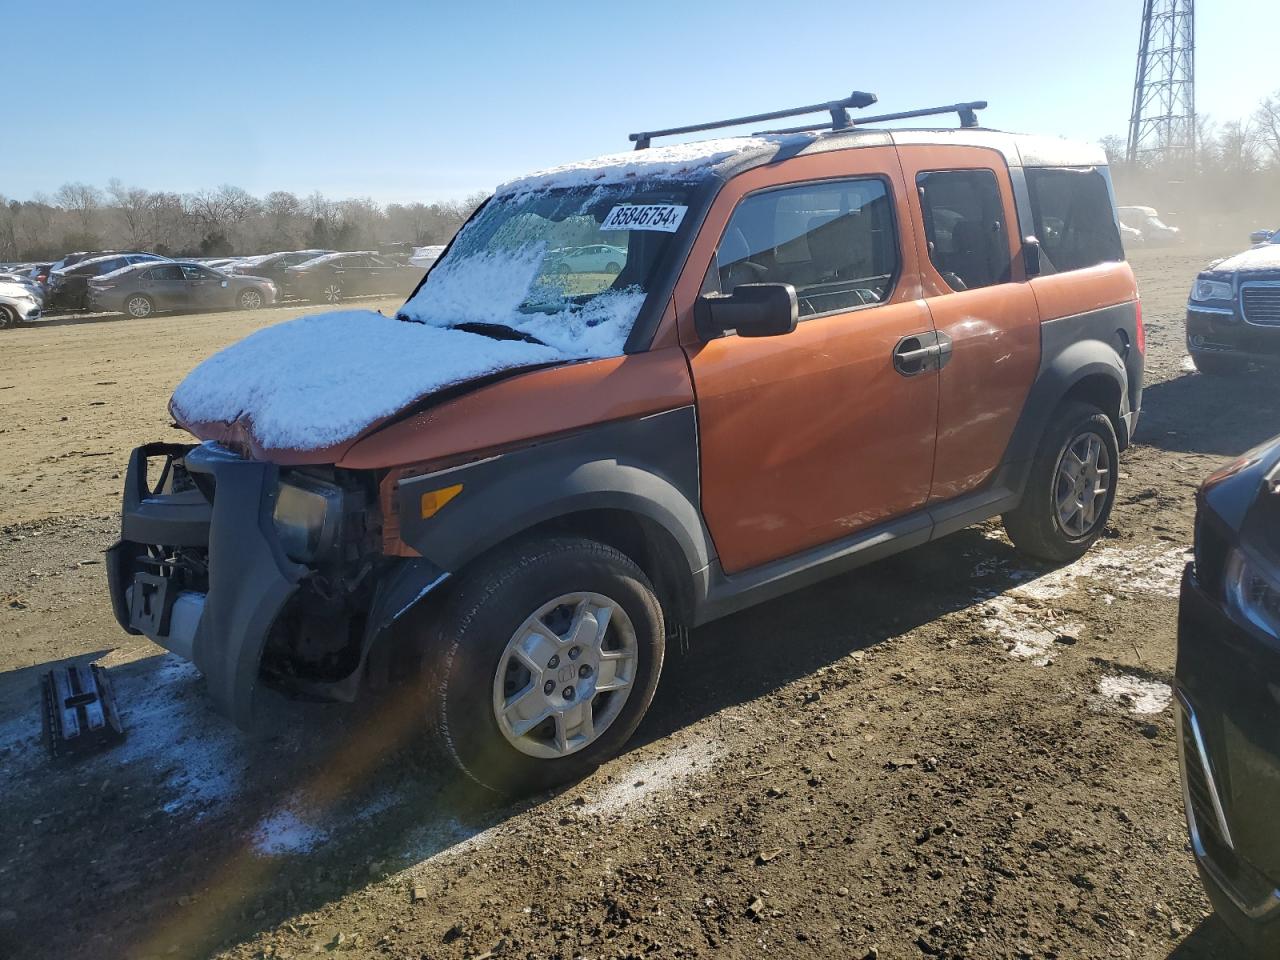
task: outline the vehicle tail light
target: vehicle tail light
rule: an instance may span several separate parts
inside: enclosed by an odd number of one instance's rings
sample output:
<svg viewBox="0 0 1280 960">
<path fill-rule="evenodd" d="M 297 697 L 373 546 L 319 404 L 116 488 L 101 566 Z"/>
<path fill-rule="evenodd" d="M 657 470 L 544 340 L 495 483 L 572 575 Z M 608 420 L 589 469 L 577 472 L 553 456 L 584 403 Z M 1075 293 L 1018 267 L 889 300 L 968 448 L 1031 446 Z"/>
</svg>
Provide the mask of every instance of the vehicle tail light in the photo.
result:
<svg viewBox="0 0 1280 960">
<path fill-rule="evenodd" d="M 1135 304 L 1136 328 L 1136 347 L 1139 354 L 1145 356 L 1145 330 L 1143 321 L 1141 301 L 1137 300 Z"/>
</svg>

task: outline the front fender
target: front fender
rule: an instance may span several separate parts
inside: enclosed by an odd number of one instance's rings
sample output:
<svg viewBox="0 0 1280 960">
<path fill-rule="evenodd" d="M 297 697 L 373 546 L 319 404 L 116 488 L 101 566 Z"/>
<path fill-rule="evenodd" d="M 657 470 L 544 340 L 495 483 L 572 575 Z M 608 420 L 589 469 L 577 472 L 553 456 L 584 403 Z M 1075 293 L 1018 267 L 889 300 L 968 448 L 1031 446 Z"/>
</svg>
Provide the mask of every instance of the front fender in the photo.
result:
<svg viewBox="0 0 1280 960">
<path fill-rule="evenodd" d="M 545 521 L 586 510 L 615 509 L 640 514 L 661 525 L 678 544 L 692 573 L 704 569 L 715 555 L 699 511 L 696 416 L 692 405 L 658 414 L 600 425 L 570 435 L 455 468 L 400 479 L 395 490 L 402 539 L 438 568 L 453 573 L 491 547 Z M 434 516 L 422 518 L 422 494 L 461 483 L 463 490 Z"/>
</svg>

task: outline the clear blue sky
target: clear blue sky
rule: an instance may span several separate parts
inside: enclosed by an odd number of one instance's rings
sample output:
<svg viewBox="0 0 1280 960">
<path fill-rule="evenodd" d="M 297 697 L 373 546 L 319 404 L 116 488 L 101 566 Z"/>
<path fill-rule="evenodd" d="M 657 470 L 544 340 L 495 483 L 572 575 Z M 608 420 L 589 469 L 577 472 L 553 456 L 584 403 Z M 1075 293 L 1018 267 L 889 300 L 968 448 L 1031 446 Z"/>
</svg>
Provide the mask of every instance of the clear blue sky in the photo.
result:
<svg viewBox="0 0 1280 960">
<path fill-rule="evenodd" d="M 7 33 L 8 130 L 0 156 L 0 194 L 22 199 L 74 179 L 102 185 L 113 175 L 134 186 L 182 191 L 233 183 L 259 195 L 274 189 L 400 201 L 456 198 L 534 168 L 628 147 L 628 131 L 829 99 L 856 88 L 878 92 L 882 110 L 986 98 L 988 126 L 1091 139 L 1126 131 L 1142 0 L 912 0 L 867 2 L 602 0 L 594 2 L 353 2 L 349 0 L 222 0 L 215 4 L 65 0 L 46 10 L 39 34 Z M 1247 116 L 1261 96 L 1280 87 L 1274 38 L 1280 31 L 1280 0 L 1202 0 L 1196 25 L 1199 109 L 1219 122 Z M 16 0 L 0 0 L 10 26 L 23 20 Z"/>
</svg>

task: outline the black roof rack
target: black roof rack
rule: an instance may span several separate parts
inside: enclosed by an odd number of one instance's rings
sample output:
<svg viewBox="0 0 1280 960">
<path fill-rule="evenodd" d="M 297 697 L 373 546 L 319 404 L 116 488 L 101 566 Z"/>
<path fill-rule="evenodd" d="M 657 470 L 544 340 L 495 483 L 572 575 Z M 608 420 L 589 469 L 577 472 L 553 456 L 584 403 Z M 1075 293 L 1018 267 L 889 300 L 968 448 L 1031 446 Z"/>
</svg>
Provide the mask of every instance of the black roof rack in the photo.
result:
<svg viewBox="0 0 1280 960">
<path fill-rule="evenodd" d="M 670 136 L 749 124 L 814 113 L 830 112 L 831 118 L 829 122 L 814 126 L 796 129 L 818 129 L 829 128 L 835 130 L 851 128 L 853 124 L 848 114 L 849 109 L 862 109 L 878 101 L 875 94 L 855 91 L 843 99 L 769 112 L 679 127 L 629 134 L 629 139 L 636 143 L 635 150 L 648 149 L 653 138 Z"/>
<path fill-rule="evenodd" d="M 941 106 L 904 111 L 873 116 L 862 116 L 847 126 L 859 126 L 888 121 L 954 113 L 958 115 L 962 128 L 971 128 L 979 126 L 975 111 L 987 108 L 987 101 L 972 101 Z M 841 129 L 825 123 L 762 131 L 758 131 L 756 135 L 798 133 L 829 129 Z"/>
</svg>

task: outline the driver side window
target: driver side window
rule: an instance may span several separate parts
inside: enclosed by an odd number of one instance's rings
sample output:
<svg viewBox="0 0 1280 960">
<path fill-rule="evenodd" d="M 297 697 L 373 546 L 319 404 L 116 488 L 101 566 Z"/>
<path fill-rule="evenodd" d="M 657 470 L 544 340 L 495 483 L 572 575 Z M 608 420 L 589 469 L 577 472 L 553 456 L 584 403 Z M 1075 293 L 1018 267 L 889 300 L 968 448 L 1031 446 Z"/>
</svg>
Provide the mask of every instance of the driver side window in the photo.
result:
<svg viewBox="0 0 1280 960">
<path fill-rule="evenodd" d="M 730 218 L 702 292 L 730 293 L 738 284 L 770 282 L 789 283 L 796 289 L 801 319 L 882 303 L 891 292 L 899 265 L 898 242 L 886 183 L 876 177 L 810 183 L 756 193 L 742 200 Z"/>
</svg>

